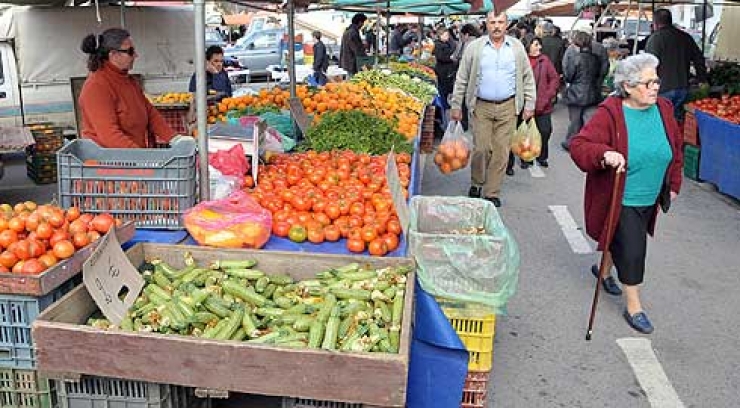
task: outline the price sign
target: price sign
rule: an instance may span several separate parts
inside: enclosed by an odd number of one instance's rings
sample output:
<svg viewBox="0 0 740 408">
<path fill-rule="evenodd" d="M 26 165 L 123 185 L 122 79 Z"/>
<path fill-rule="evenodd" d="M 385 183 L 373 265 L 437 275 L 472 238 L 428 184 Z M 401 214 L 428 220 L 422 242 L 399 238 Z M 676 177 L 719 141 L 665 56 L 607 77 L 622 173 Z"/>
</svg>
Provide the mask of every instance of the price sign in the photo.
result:
<svg viewBox="0 0 740 408">
<path fill-rule="evenodd" d="M 106 235 L 101 238 L 98 246 L 91 256 L 83 265 L 83 281 L 93 299 L 108 320 L 118 326 L 139 295 L 144 286 L 145 282 L 137 270 L 131 263 L 121 248 L 113 228 Z"/>
<path fill-rule="evenodd" d="M 409 208 L 408 208 L 401 184 L 393 150 L 388 155 L 386 169 L 386 174 L 387 182 L 392 198 L 404 235 L 408 236 L 408 230 L 410 222 Z"/>
<path fill-rule="evenodd" d="M 305 133 L 310 124 L 310 121 L 303 107 L 301 100 L 298 98 L 289 98 L 288 102 L 291 113 L 298 126 L 302 133 L 306 134 Z"/>
</svg>

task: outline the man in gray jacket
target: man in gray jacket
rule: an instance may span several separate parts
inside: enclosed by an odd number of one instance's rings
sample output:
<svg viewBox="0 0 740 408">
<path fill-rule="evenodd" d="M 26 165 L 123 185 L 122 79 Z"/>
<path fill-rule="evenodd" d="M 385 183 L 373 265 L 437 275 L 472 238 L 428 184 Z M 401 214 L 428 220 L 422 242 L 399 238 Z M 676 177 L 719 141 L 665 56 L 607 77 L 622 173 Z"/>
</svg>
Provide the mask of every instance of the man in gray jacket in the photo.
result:
<svg viewBox="0 0 740 408">
<path fill-rule="evenodd" d="M 466 48 L 461 59 L 452 96 L 451 107 L 451 120 L 462 120 L 462 105 L 464 101 L 470 112 L 474 145 L 471 161 L 471 185 L 469 197 L 480 197 L 490 201 L 499 208 L 500 204 L 500 190 L 510 151 L 510 140 L 515 130 L 517 117 L 521 112 L 523 121 L 533 117 L 536 99 L 535 80 L 527 54 L 521 42 L 515 38 L 506 35 L 507 17 L 505 13 L 496 14 L 492 12 L 487 15 L 487 23 L 488 34 L 471 42 Z"/>
</svg>

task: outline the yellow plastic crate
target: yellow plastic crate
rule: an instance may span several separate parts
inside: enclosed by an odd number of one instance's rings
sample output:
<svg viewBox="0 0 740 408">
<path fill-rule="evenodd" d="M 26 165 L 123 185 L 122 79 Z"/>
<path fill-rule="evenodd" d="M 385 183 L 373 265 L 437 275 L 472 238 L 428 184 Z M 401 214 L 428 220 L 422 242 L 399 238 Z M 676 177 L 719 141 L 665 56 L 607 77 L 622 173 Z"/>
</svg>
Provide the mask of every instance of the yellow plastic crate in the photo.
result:
<svg viewBox="0 0 740 408">
<path fill-rule="evenodd" d="M 469 361 L 468 368 L 472 371 L 488 371 L 492 369 L 493 353 L 493 343 L 495 332 L 495 314 L 481 314 L 477 316 L 464 308 L 443 305 L 442 309 L 456 332 L 465 346 L 469 353 Z"/>
</svg>

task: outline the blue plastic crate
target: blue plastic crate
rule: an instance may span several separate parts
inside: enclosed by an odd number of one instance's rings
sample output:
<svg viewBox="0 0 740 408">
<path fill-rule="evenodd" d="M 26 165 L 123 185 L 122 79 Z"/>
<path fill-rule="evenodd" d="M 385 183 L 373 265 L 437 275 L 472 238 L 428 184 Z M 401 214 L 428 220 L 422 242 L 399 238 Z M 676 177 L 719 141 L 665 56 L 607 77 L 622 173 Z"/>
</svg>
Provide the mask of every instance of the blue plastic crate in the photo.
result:
<svg viewBox="0 0 740 408">
<path fill-rule="evenodd" d="M 81 276 L 77 276 L 45 296 L 40 297 L 0 294 L 0 367 L 5 368 L 34 369 L 36 365 L 36 358 L 31 333 L 31 326 L 33 322 L 41 312 L 63 296 L 81 282 Z"/>
</svg>

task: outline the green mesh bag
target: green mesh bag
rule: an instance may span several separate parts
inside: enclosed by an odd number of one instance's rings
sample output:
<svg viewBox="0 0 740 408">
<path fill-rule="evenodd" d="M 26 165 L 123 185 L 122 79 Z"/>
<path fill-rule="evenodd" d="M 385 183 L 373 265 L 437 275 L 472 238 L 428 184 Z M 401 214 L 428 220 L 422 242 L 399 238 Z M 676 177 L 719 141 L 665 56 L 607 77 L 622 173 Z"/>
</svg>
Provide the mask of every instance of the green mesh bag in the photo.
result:
<svg viewBox="0 0 740 408">
<path fill-rule="evenodd" d="M 424 290 L 435 296 L 451 302 L 472 302 L 482 309 L 505 315 L 508 299 L 516 292 L 520 261 L 519 250 L 516 242 L 503 223 L 494 205 L 486 200 L 455 197 L 415 196 L 410 199 L 410 225 L 408 235 L 408 253 L 415 258 L 417 265 L 417 275 Z"/>
</svg>

